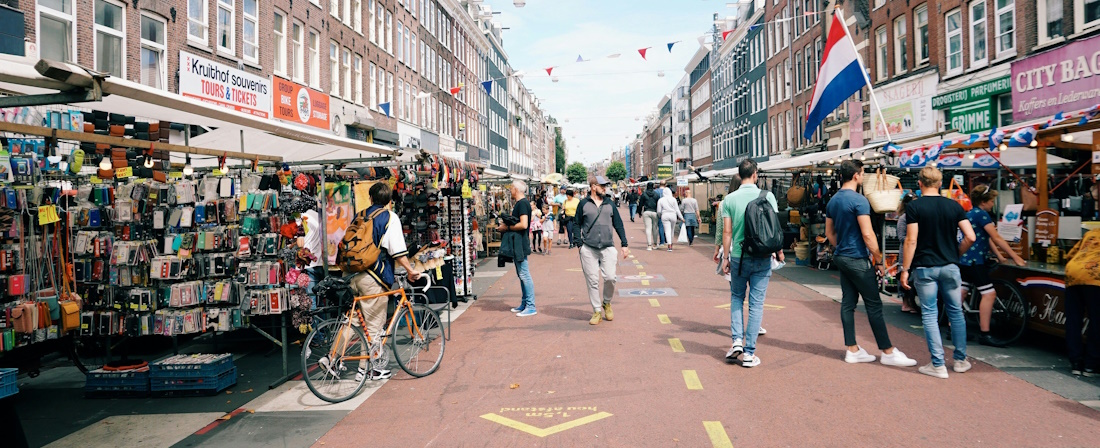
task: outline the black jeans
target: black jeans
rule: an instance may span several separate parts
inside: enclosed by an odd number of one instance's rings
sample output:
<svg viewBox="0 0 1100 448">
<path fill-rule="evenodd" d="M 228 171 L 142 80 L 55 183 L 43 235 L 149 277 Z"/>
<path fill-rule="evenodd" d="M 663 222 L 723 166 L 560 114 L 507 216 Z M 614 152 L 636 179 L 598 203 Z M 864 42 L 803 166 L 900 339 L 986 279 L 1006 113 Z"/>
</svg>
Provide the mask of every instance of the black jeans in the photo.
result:
<svg viewBox="0 0 1100 448">
<path fill-rule="evenodd" d="M 695 227 L 691 226 L 686 226 L 686 230 L 688 239 L 689 240 L 689 244 L 692 244 L 694 240 L 695 234 Z"/>
<path fill-rule="evenodd" d="M 883 315 L 882 302 L 879 294 L 876 273 L 873 266 L 868 258 L 855 258 L 837 255 L 833 259 L 840 271 L 840 282 L 842 291 L 841 318 L 846 346 L 857 345 L 854 326 L 854 313 L 860 296 L 862 296 L 870 325 L 879 349 L 884 350 L 892 347 Z"/>
<path fill-rule="evenodd" d="M 1079 285 L 1066 287 L 1065 304 L 1065 328 L 1068 357 L 1071 363 L 1084 362 L 1086 367 L 1093 368 L 1100 368 L 1100 286 Z M 1089 321 L 1087 331 L 1088 341 L 1087 348 L 1082 338 L 1083 320 L 1086 316 L 1086 307 Z"/>
</svg>

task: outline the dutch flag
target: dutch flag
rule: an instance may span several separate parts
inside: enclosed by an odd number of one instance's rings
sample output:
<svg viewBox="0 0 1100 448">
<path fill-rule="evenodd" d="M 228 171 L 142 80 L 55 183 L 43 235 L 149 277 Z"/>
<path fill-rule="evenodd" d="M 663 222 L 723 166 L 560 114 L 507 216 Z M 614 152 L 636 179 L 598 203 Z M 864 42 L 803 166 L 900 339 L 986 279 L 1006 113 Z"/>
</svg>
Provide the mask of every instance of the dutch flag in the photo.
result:
<svg viewBox="0 0 1100 448">
<path fill-rule="evenodd" d="M 806 123 L 804 137 L 809 140 L 826 116 L 834 110 L 849 97 L 868 84 L 865 71 L 858 57 L 854 44 L 838 14 L 834 13 L 825 48 Z"/>
</svg>

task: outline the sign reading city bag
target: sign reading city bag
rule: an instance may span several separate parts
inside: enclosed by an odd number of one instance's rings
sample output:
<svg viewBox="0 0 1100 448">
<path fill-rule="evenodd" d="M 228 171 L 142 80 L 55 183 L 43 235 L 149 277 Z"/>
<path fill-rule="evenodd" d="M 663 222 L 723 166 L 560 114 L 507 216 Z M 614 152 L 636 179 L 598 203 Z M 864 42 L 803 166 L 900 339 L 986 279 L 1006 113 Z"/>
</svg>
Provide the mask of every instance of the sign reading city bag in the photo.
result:
<svg viewBox="0 0 1100 448">
<path fill-rule="evenodd" d="M 271 80 L 180 50 L 179 95 L 263 118 L 269 118 L 271 109 L 272 89 Z"/>
<path fill-rule="evenodd" d="M 1014 121 L 1021 122 L 1038 118 L 1045 118 L 1063 111 L 1068 112 L 1093 106 L 1097 103 L 1100 88 L 1100 66 L 1100 37 L 1093 37 L 1072 42 L 1062 47 L 1015 61 L 1011 64 L 1013 116 Z"/>
</svg>

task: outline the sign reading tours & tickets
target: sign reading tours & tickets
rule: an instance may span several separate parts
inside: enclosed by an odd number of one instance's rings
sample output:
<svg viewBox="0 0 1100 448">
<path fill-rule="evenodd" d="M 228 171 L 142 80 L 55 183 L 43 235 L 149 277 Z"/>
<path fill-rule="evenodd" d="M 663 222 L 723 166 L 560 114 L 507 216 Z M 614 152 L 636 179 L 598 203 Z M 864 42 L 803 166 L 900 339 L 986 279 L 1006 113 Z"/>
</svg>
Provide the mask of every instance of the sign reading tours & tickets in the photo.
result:
<svg viewBox="0 0 1100 448">
<path fill-rule="evenodd" d="M 1100 36 L 1073 42 L 1062 47 L 1013 62 L 1011 69 L 1013 96 L 1013 119 L 1018 122 L 1039 118 L 1045 118 L 1060 112 L 1069 112 L 1090 107 L 1100 101 Z"/>
<path fill-rule="evenodd" d="M 262 118 L 269 118 L 271 109 L 272 89 L 270 80 L 249 73 L 211 60 L 182 51 L 180 51 L 179 94 L 186 97 L 221 106 Z"/>
</svg>

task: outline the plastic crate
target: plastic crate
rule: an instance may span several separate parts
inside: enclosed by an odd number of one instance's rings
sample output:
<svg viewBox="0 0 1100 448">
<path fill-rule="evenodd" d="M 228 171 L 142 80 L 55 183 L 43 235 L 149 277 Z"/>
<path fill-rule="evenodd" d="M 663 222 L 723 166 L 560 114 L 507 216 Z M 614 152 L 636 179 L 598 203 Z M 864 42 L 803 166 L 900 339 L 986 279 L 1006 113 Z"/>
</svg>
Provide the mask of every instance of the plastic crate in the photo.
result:
<svg viewBox="0 0 1100 448">
<path fill-rule="evenodd" d="M 154 362 L 149 365 L 151 378 L 189 378 L 216 377 L 234 368 L 232 354 L 222 354 L 213 361 L 208 363 L 195 363 L 165 364 L 163 363 L 177 359 L 185 359 L 190 357 L 190 355 L 174 355 Z"/>
<path fill-rule="evenodd" d="M 86 390 L 93 387 L 110 387 L 121 386 L 125 387 L 140 386 L 144 386 L 147 391 L 149 380 L 149 368 L 142 368 L 144 369 L 125 371 L 105 371 L 101 369 L 86 373 Z"/>
<path fill-rule="evenodd" d="M 193 392 L 197 394 L 215 394 L 236 384 L 237 380 L 237 369 L 233 367 L 219 375 L 208 377 L 176 378 L 172 378 L 150 377 L 150 390 L 155 393 L 188 392 Z"/>
<path fill-rule="evenodd" d="M 18 369 L 14 368 L 2 368 L 0 371 L 0 399 L 8 397 L 18 393 L 17 381 Z"/>
</svg>

